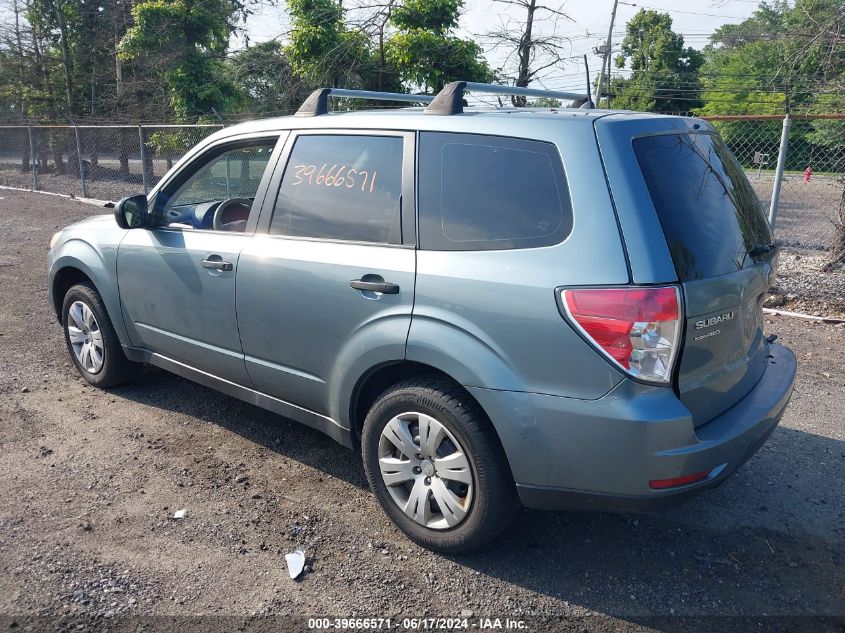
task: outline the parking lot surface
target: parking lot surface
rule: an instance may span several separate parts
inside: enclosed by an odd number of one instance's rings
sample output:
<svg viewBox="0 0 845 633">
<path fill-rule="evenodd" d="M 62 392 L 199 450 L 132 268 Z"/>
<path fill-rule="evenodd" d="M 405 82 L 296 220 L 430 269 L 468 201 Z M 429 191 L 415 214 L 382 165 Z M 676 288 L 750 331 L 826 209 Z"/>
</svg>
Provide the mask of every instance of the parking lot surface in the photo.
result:
<svg viewBox="0 0 845 633">
<path fill-rule="evenodd" d="M 536 630 L 669 630 L 694 623 L 717 630 L 765 630 L 770 627 L 842 630 L 845 614 L 845 327 L 767 316 L 767 329 L 795 351 L 800 365 L 793 398 L 784 420 L 761 451 L 727 483 L 676 509 L 641 515 L 525 512 L 490 548 L 470 556 L 449 558 L 420 549 L 402 536 L 385 517 L 367 488 L 359 457 L 313 430 L 150 367 L 135 383 L 105 392 L 89 387 L 72 369 L 55 315 L 47 304 L 45 258 L 51 233 L 66 224 L 104 210 L 62 198 L 0 190 L 0 474 L 0 613 L 8 622 L 38 622 L 40 618 L 97 625 L 135 616 L 231 615 L 250 623 L 257 616 L 434 616 L 523 618 Z M 306 551 L 306 571 L 298 581 L 289 579 L 283 555 L 296 549 Z M 784 620 L 782 616 L 826 616 L 823 620 Z M 745 621 L 715 616 L 750 616 Z M 171 518 L 185 508 L 185 519 Z"/>
</svg>

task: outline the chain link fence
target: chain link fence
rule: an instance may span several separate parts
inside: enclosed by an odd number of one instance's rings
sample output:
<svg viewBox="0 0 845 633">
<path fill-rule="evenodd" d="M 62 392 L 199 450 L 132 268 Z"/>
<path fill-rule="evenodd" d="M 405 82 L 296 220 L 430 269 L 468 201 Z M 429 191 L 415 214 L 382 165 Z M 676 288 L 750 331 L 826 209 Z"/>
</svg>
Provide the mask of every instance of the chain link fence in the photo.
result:
<svg viewBox="0 0 845 633">
<path fill-rule="evenodd" d="M 776 239 L 785 247 L 805 251 L 813 251 L 834 256 L 840 247 L 843 197 L 845 189 L 845 115 L 802 115 L 792 117 L 788 124 L 779 194 L 773 215 Z M 747 172 L 749 178 L 765 208 L 770 211 L 772 198 L 776 191 L 776 176 L 785 117 L 714 117 L 710 119 Z"/>
<path fill-rule="evenodd" d="M 116 200 L 130 193 L 149 190 L 187 150 L 222 126 L 205 125 L 85 126 L 0 126 L 0 185 L 10 186 L 105 200 Z M 791 118 L 775 217 L 775 234 L 779 242 L 790 248 L 816 252 L 830 258 L 842 247 L 845 207 L 845 115 L 802 115 Z M 745 169 L 763 205 L 768 209 L 776 189 L 776 176 L 784 116 L 725 116 L 710 118 Z"/>
<path fill-rule="evenodd" d="M 203 139 L 222 127 L 218 125 L 156 125 L 134 126 L 117 125 L 113 126 L 0 126 L 0 185 L 113 201 L 131 193 L 148 192 L 184 153 Z"/>
</svg>

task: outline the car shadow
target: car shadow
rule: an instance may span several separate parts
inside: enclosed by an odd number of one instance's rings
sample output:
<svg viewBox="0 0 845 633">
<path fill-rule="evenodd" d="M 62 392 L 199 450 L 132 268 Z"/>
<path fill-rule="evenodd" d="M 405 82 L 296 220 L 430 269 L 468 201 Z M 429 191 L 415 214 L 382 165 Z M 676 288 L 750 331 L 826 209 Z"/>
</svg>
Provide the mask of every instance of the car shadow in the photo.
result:
<svg viewBox="0 0 845 633">
<path fill-rule="evenodd" d="M 845 615 L 843 587 L 845 583 L 845 476 L 842 468 L 845 442 L 780 426 L 756 456 L 725 483 L 676 508 L 638 515 L 599 513 L 522 511 L 521 517 L 486 549 L 470 555 L 443 557 L 467 569 L 526 590 L 566 612 L 603 613 L 658 630 L 678 630 L 677 616 Z M 313 429 L 151 367 L 135 384 L 112 391 L 115 395 L 153 407 L 183 412 L 232 432 L 263 447 L 363 489 L 368 488 L 359 457 Z M 737 630 L 753 624 L 712 621 L 717 630 Z"/>
<path fill-rule="evenodd" d="M 165 410 L 185 412 L 198 419 L 225 429 L 269 450 L 317 469 L 362 489 L 369 489 L 358 452 L 350 451 L 319 431 L 251 404 L 239 400 L 152 366 L 145 366 L 140 376 L 131 384 L 113 389 L 113 394 L 145 405 Z"/>
</svg>

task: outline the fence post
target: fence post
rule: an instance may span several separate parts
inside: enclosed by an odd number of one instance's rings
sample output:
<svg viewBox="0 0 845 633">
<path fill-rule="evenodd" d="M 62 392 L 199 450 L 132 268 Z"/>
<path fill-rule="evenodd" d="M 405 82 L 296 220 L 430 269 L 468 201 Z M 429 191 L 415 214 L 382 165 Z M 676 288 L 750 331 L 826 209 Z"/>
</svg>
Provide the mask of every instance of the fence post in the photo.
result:
<svg viewBox="0 0 845 633">
<path fill-rule="evenodd" d="M 85 175 L 84 162 L 82 156 L 81 149 L 80 132 L 78 126 L 74 126 L 79 170 L 81 182 L 82 196 L 86 198 L 88 197 Z"/>
<path fill-rule="evenodd" d="M 144 136 L 143 127 L 139 125 L 138 128 L 140 148 L 141 171 L 142 177 L 143 189 L 145 196 L 148 192 L 148 186 L 146 169 Z"/>
<path fill-rule="evenodd" d="M 776 225 L 776 221 L 782 182 L 789 139 L 789 135 L 791 124 L 791 117 L 788 112 L 784 117 L 775 176 L 768 218 L 771 230 L 774 232 Z"/>
<path fill-rule="evenodd" d="M 38 190 L 37 165 L 37 159 L 35 153 L 35 147 L 32 129 L 31 125 L 27 127 L 29 144 L 30 148 L 30 159 L 32 178 L 32 184 L 33 190 Z"/>
</svg>

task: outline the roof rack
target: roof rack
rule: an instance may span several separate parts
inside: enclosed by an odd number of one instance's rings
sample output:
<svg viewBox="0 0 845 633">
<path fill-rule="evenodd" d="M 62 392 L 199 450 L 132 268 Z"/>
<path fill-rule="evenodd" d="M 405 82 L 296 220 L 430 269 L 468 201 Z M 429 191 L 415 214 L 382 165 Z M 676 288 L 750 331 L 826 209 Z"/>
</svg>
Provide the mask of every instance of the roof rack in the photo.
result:
<svg viewBox="0 0 845 633">
<path fill-rule="evenodd" d="M 328 96 L 337 97 L 385 101 L 421 103 L 431 103 L 435 97 L 428 95 L 414 95 L 410 94 L 333 88 L 322 88 L 316 90 L 305 100 L 294 116 L 307 117 L 328 114 Z"/>
<path fill-rule="evenodd" d="M 451 115 L 463 113 L 464 97 L 464 90 L 479 93 L 502 95 L 547 97 L 573 100 L 573 107 L 593 107 L 588 94 L 545 90 L 531 88 L 499 85 L 460 81 L 455 81 L 445 86 L 425 109 L 425 114 L 442 115 Z"/>
</svg>

